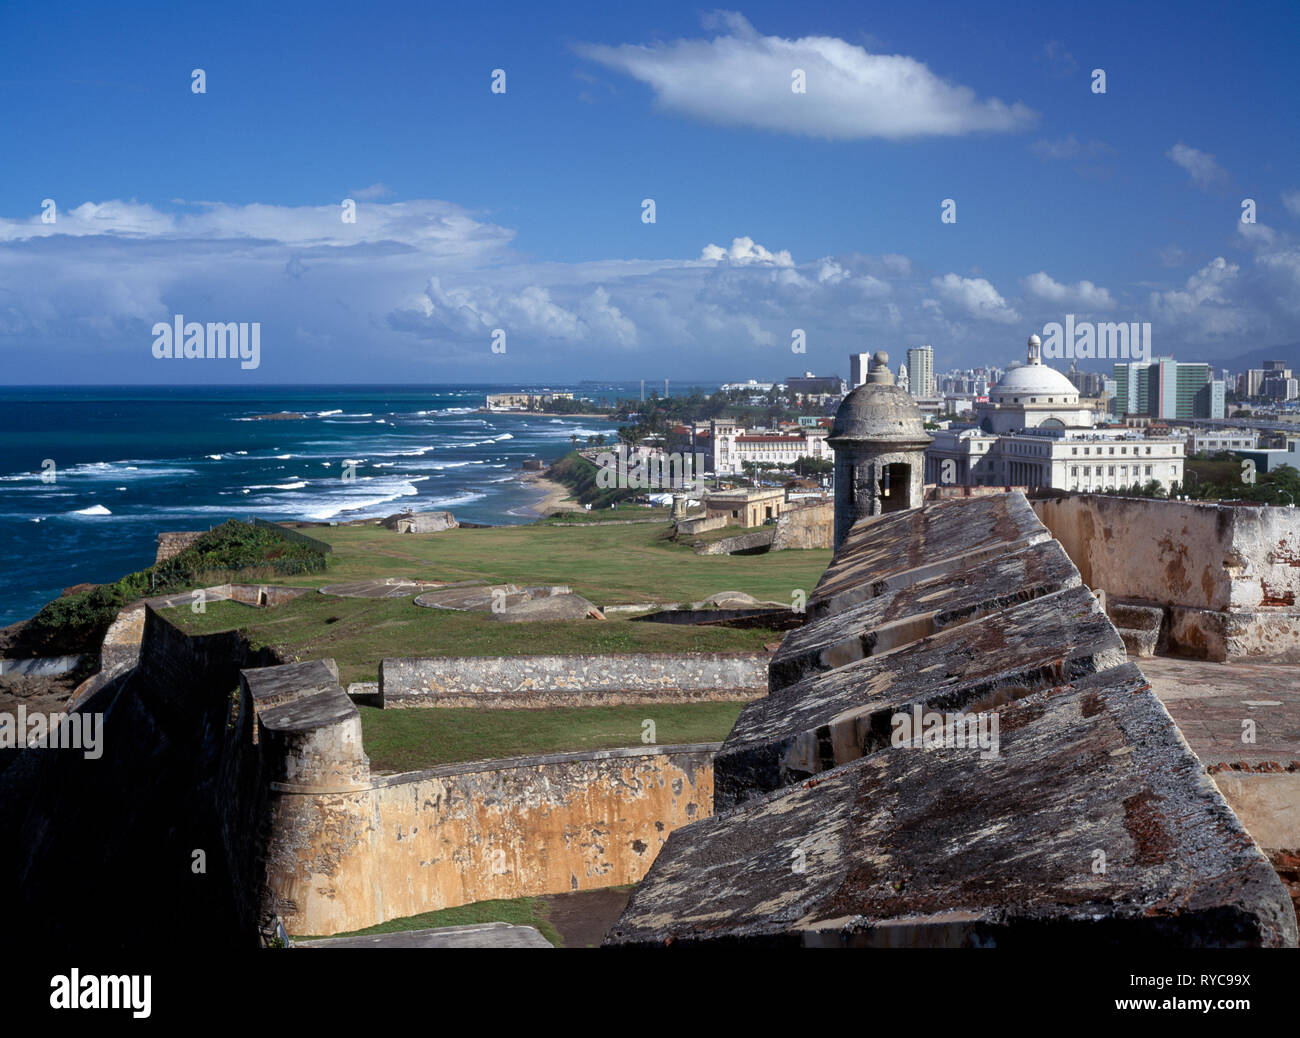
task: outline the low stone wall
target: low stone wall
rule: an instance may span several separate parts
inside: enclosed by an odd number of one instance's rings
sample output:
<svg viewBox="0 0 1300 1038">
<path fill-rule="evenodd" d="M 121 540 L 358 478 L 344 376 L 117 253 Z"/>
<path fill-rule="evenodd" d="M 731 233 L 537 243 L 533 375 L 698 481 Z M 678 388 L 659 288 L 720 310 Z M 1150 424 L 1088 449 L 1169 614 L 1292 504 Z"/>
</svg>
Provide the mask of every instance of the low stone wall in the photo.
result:
<svg viewBox="0 0 1300 1038">
<path fill-rule="evenodd" d="M 680 519 L 675 524 L 675 530 L 679 536 L 690 536 L 725 527 L 731 521 L 725 516 L 703 516 L 698 518 Z"/>
<path fill-rule="evenodd" d="M 775 551 L 790 549 L 830 549 L 833 545 L 834 510 L 833 503 L 827 502 L 797 508 L 782 514 L 778 519 L 770 550 Z"/>
<path fill-rule="evenodd" d="M 211 592 L 216 592 L 234 601 L 253 606 L 277 606 L 293 600 L 308 592 L 311 588 L 292 587 L 272 585 L 226 584 L 207 589 Z"/>
<path fill-rule="evenodd" d="M 696 545 L 694 549 L 695 553 L 701 555 L 717 555 L 755 552 L 759 549 L 769 550 L 775 535 L 775 527 L 767 529 Z"/>
<path fill-rule="evenodd" d="M 767 694 L 767 654 L 739 653 L 704 653 L 700 654 L 603 654 L 414 658 L 388 658 L 381 661 L 379 690 L 382 707 L 462 707 L 535 708 L 633 703 L 749 700 Z"/>
<path fill-rule="evenodd" d="M 1250 658 L 1273 662 L 1300 662 L 1300 610 L 1213 611 L 1174 606 L 1168 608 L 1167 645 L 1174 655 L 1222 662 Z"/>
</svg>

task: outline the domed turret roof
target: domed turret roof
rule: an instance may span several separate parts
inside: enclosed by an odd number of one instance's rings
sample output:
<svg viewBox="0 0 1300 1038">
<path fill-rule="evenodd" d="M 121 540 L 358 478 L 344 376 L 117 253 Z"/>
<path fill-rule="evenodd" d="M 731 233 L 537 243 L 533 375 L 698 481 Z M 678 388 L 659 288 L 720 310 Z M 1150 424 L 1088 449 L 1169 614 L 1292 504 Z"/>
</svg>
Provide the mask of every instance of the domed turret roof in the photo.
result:
<svg viewBox="0 0 1300 1038">
<path fill-rule="evenodd" d="M 882 351 L 874 355 L 867 382 L 852 391 L 841 404 L 836 414 L 827 442 L 834 447 L 835 441 L 896 441 L 905 442 L 926 441 L 930 439 L 924 428 L 924 419 L 911 396 L 895 383 L 888 367 L 888 355 Z"/>
</svg>

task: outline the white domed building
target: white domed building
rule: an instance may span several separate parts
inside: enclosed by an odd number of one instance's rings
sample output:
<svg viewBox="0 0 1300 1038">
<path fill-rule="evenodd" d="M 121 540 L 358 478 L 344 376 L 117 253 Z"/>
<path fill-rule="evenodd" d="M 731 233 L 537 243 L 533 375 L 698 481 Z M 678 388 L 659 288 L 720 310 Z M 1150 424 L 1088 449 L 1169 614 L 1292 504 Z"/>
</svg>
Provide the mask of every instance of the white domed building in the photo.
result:
<svg viewBox="0 0 1300 1038">
<path fill-rule="evenodd" d="M 1028 358 L 1026 364 L 1010 368 L 990 391 L 988 402 L 974 404 L 976 422 L 983 431 L 996 435 L 1018 432 L 1025 429 L 1043 427 L 1054 428 L 1091 427 L 1093 423 L 1092 410 L 1080 406 L 1080 393 L 1062 373 L 1042 362 L 1040 337 L 1035 334 L 1028 339 Z"/>
<path fill-rule="evenodd" d="M 1139 429 L 1097 427 L 1092 410 L 1080 406 L 1080 394 L 1063 374 L 1042 363 L 1040 338 L 1035 334 L 1028 340 L 1028 363 L 1009 369 L 991 390 L 988 402 L 975 404 L 972 423 L 954 423 L 934 433 L 931 445 L 925 451 L 924 483 L 933 485 L 1000 488 L 1051 489 L 1089 493 L 1159 483 L 1167 490 L 1181 485 L 1184 477 L 1183 439 Z"/>
</svg>

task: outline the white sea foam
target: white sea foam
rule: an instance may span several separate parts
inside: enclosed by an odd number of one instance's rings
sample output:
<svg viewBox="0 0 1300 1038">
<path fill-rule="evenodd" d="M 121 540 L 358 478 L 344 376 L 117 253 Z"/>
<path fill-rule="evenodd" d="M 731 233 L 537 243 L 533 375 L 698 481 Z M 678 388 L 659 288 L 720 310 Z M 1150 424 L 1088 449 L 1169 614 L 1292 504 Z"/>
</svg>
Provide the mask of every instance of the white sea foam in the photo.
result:
<svg viewBox="0 0 1300 1038">
<path fill-rule="evenodd" d="M 99 504 L 95 504 L 86 508 L 75 510 L 72 514 L 87 516 L 104 516 L 112 514 L 109 509 Z"/>
<path fill-rule="evenodd" d="M 370 480 L 360 481 L 363 490 L 371 492 L 367 494 L 357 494 L 351 493 L 336 496 L 307 513 L 307 518 L 314 520 L 326 520 L 344 513 L 356 513 L 403 497 L 418 495 L 418 490 L 413 484 L 429 477 L 425 476 L 396 482 L 388 481 L 388 486 L 383 487 L 370 484 L 380 482 Z"/>
<path fill-rule="evenodd" d="M 420 501 L 420 507 L 432 509 L 453 507 L 483 499 L 486 495 L 480 492 L 466 491 L 453 496 Z"/>
<path fill-rule="evenodd" d="M 155 467 L 142 468 L 138 465 L 128 465 L 123 462 L 97 462 L 74 465 L 57 470 L 57 477 L 59 481 L 71 478 L 120 482 L 129 473 L 133 473 L 132 479 L 149 479 L 196 475 L 196 469 L 160 464 Z M 23 482 L 41 478 L 42 473 L 15 473 L 0 477 L 0 482 Z"/>
</svg>

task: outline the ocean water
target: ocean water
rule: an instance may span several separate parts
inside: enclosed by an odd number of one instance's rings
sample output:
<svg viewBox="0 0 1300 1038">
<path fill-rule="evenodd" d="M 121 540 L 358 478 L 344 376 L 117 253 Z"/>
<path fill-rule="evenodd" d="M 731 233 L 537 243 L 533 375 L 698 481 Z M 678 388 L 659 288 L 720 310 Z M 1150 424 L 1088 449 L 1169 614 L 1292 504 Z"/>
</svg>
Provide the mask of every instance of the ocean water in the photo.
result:
<svg viewBox="0 0 1300 1038">
<path fill-rule="evenodd" d="M 539 386 L 294 387 L 22 388 L 0 390 L 0 627 L 30 616 L 65 587 L 80 582 L 106 582 L 153 563 L 159 531 L 206 529 L 230 518 L 348 520 L 414 510 L 450 509 L 460 520 L 496 524 L 527 522 L 536 516 L 527 506 L 542 495 L 517 481 L 523 458 L 556 459 L 572 448 L 571 435 L 613 434 L 617 423 L 594 417 L 545 417 L 479 413 L 487 392 L 536 390 Z M 636 386 L 557 386 L 597 398 L 636 395 Z M 291 420 L 255 420 L 252 415 L 284 411 L 306 416 Z M 355 465 L 353 480 L 342 479 L 347 465 Z M 53 461 L 53 482 L 41 477 Z"/>
</svg>

